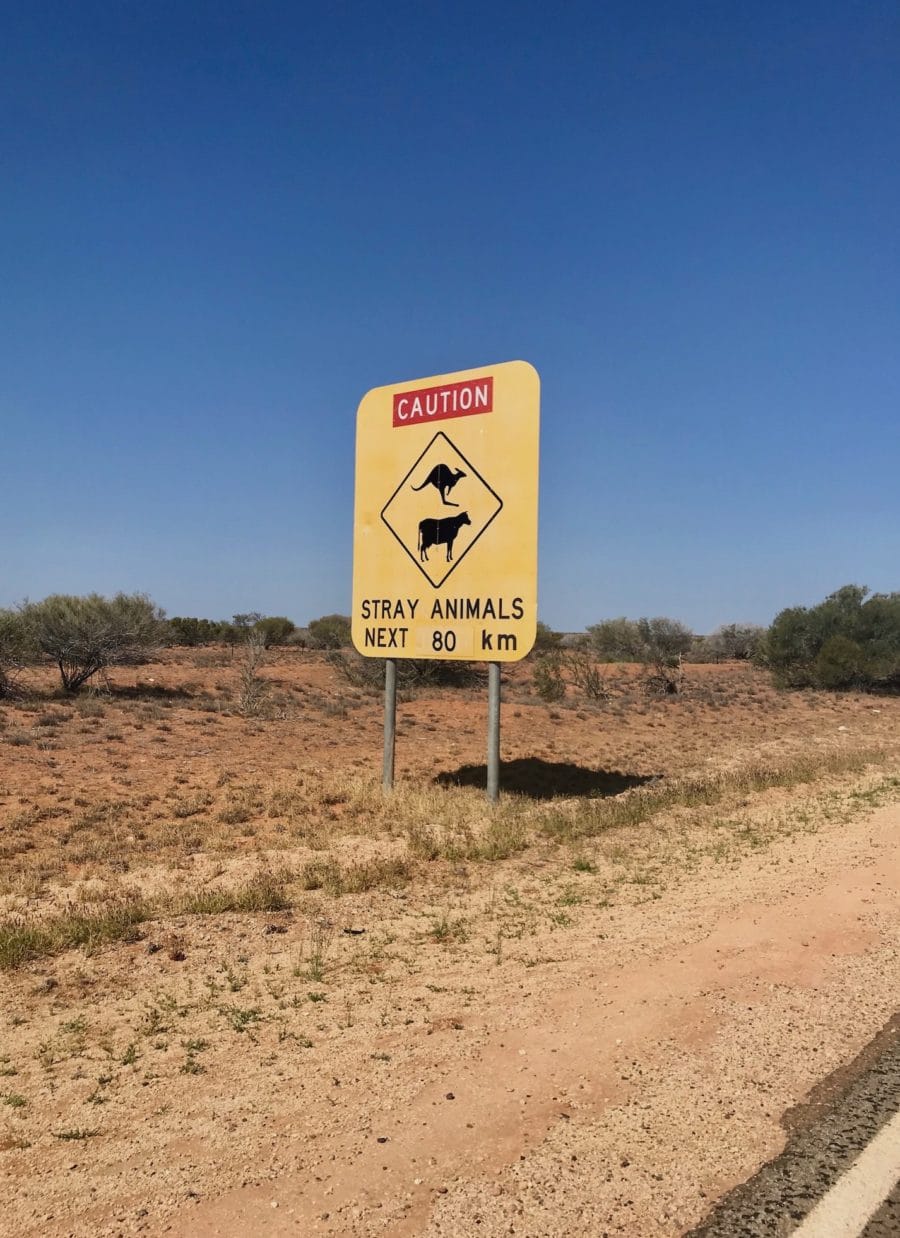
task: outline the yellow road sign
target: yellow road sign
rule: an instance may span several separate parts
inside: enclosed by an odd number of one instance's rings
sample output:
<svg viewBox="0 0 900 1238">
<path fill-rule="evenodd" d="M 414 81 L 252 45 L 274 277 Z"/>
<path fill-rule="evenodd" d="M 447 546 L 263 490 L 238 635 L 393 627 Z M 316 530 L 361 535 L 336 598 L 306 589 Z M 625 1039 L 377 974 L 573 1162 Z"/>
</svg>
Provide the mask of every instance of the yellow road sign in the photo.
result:
<svg viewBox="0 0 900 1238">
<path fill-rule="evenodd" d="M 537 539 L 539 378 L 533 367 L 520 360 L 370 390 L 359 405 L 357 428 L 352 636 L 356 649 L 365 656 L 515 661 L 527 655 L 535 640 L 537 613 Z"/>
</svg>

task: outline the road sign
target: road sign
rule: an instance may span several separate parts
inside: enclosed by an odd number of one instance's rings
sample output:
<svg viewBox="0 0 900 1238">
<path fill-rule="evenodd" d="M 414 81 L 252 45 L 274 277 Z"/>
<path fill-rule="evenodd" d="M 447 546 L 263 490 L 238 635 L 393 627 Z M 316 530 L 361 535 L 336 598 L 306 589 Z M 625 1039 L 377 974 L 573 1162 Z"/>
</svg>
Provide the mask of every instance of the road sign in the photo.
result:
<svg viewBox="0 0 900 1238">
<path fill-rule="evenodd" d="M 363 398 L 358 411 L 352 630 L 354 645 L 364 656 L 514 661 L 526 656 L 534 642 L 537 618 L 537 536 L 539 377 L 528 363 L 516 361 L 374 389 Z"/>
</svg>

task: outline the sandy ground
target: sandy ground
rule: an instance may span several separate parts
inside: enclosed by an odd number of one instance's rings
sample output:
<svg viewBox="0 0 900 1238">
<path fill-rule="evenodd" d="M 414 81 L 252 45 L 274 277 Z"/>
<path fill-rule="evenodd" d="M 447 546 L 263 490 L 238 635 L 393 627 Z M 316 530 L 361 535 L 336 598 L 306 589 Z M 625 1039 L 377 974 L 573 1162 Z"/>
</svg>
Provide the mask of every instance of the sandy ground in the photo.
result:
<svg viewBox="0 0 900 1238">
<path fill-rule="evenodd" d="M 407 886 L 329 897 L 319 889 L 297 897 L 287 912 L 172 917 L 150 923 L 135 941 L 33 961 L 0 976 L 0 1169 L 4 1184 L 0 1232 L 12 1235 L 252 1234 L 417 1235 L 677 1235 L 701 1219 L 714 1200 L 782 1148 L 784 1114 L 869 1039 L 897 1009 L 900 928 L 897 761 L 892 754 L 864 772 L 763 794 L 562 848 L 534 846 L 499 863 L 426 865 Z M 275 719 L 269 730 L 221 710 L 215 724 L 232 739 L 196 744 L 197 704 L 180 700 L 128 738 L 136 706 L 107 706 L 100 726 L 127 737 L 97 742 L 79 713 L 57 725 L 56 747 L 3 746 L 3 789 L 8 906 L 21 916 L 58 906 L 73 882 L 158 882 L 166 871 L 190 888 L 233 868 L 296 866 L 308 856 L 310 839 L 267 811 L 227 828 L 212 812 L 233 793 L 243 765 L 268 777 L 324 782 L 347 761 L 377 758 L 377 704 L 362 697 L 346 716 L 321 706 L 336 685 L 322 677 L 317 717 Z M 521 694 L 508 703 L 507 755 L 524 760 L 545 752 L 542 780 L 566 757 L 583 771 L 680 772 L 772 752 L 897 742 L 895 703 L 861 698 L 777 698 L 745 675 L 745 689 L 715 709 L 703 695 L 653 705 L 635 717 L 545 706 Z M 476 697 L 445 694 L 408 701 L 408 717 L 439 728 L 405 751 L 407 777 L 478 761 L 478 734 L 447 740 L 448 719 L 475 715 Z M 71 820 L 114 790 L 132 831 L 144 796 L 146 844 L 124 832 L 112 850 L 95 845 L 72 857 Z M 332 850 L 370 845 L 331 795 L 307 803 L 333 826 Z M 215 798 L 204 819 L 171 817 L 172 796 L 206 791 Z M 319 737 L 313 753 L 292 748 L 307 730 Z M 114 820 L 72 832 L 75 843 Z M 7 725 L 21 729 L 26 716 L 8 710 Z M 596 761 L 601 731 L 610 757 Z"/>
<path fill-rule="evenodd" d="M 371 1053 L 405 1049 L 409 1038 L 382 1034 L 355 1047 L 333 1107 L 343 1116 L 320 1125 L 299 1102 L 278 1105 L 276 1147 L 293 1133 L 307 1135 L 305 1164 L 270 1179 L 179 1210 L 170 1222 L 173 1232 L 186 1234 L 305 1233 L 470 1235 L 678 1234 L 701 1218 L 711 1201 L 781 1150 L 785 1136 L 779 1118 L 819 1080 L 854 1054 L 895 1011 L 900 984 L 900 860 L 896 847 L 900 810 L 882 809 L 855 830 L 785 842 L 773 851 L 762 870 L 755 861 L 685 887 L 673 897 L 596 922 L 568 936 L 560 962 L 538 965 L 524 978 L 515 966 L 491 974 L 476 1015 L 445 1016 L 433 1036 L 418 1037 L 401 1067 L 373 1069 Z M 441 977 L 445 988 L 459 990 L 452 972 Z"/>
</svg>

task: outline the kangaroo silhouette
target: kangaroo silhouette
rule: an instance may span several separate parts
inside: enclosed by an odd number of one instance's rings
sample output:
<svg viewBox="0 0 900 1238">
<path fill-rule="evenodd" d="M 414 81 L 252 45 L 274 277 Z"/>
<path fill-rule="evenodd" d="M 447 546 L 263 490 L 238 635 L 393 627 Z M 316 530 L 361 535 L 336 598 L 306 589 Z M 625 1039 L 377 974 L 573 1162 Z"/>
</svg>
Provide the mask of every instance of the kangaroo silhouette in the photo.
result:
<svg viewBox="0 0 900 1238">
<path fill-rule="evenodd" d="M 429 484 L 433 485 L 440 495 L 444 505 L 458 507 L 459 504 L 454 503 L 447 498 L 447 492 L 451 490 L 461 478 L 467 475 L 460 469 L 454 470 L 442 462 L 433 467 L 426 479 L 418 486 L 412 486 L 412 490 L 419 491 Z"/>
</svg>

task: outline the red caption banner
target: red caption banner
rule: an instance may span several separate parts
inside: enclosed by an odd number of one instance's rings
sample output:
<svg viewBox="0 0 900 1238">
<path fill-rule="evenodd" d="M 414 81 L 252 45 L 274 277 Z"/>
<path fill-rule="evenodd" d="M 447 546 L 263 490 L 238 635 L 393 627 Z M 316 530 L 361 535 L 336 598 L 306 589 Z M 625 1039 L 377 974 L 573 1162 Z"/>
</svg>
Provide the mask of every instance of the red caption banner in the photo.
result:
<svg viewBox="0 0 900 1238">
<path fill-rule="evenodd" d="M 399 427 L 492 412 L 493 402 L 493 376 L 489 376 L 446 385 L 398 393 L 393 396 L 393 427 Z"/>
</svg>

